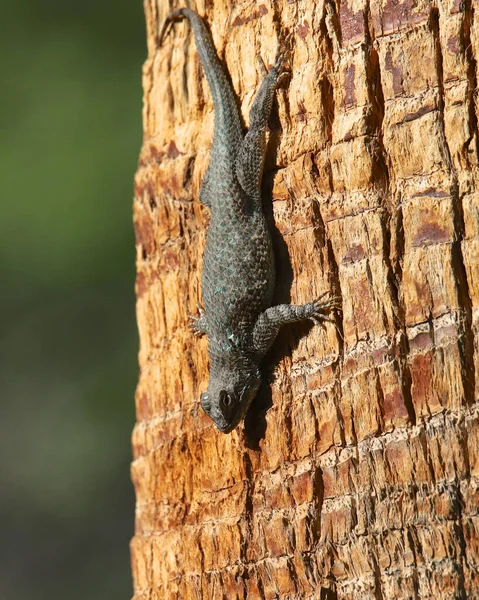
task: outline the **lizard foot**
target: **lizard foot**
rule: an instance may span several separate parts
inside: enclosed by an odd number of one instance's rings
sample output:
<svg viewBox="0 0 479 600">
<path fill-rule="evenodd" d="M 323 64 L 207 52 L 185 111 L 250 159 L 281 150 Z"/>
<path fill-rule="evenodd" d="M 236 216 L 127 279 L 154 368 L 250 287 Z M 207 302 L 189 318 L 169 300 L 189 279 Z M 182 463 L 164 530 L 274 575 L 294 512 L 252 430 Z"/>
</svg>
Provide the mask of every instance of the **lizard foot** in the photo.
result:
<svg viewBox="0 0 479 600">
<path fill-rule="evenodd" d="M 189 315 L 189 327 L 193 332 L 195 336 L 200 336 L 206 333 L 206 316 L 204 310 L 197 303 L 197 307 L 199 312 L 199 316 Z"/>
<path fill-rule="evenodd" d="M 307 318 L 316 324 L 323 325 L 325 321 L 334 324 L 341 338 L 343 337 L 337 325 L 336 319 L 333 318 L 324 314 L 336 310 L 341 309 L 341 302 L 339 297 L 331 297 L 327 291 L 318 298 L 309 304 L 308 305 L 308 314 Z"/>
<path fill-rule="evenodd" d="M 276 54 L 275 60 L 273 65 L 272 70 L 276 71 L 277 75 L 277 86 L 291 73 L 284 67 L 291 54 L 291 45 L 293 37 L 292 31 L 285 36 L 279 38 Z"/>
<path fill-rule="evenodd" d="M 284 67 L 290 55 L 291 51 L 291 41 L 293 37 L 291 32 L 284 37 L 280 37 L 278 42 L 275 59 L 272 67 L 270 71 L 273 75 L 275 82 L 275 88 L 291 73 Z M 257 53 L 256 57 L 260 67 L 263 77 L 268 76 L 268 70 L 261 56 Z"/>
</svg>

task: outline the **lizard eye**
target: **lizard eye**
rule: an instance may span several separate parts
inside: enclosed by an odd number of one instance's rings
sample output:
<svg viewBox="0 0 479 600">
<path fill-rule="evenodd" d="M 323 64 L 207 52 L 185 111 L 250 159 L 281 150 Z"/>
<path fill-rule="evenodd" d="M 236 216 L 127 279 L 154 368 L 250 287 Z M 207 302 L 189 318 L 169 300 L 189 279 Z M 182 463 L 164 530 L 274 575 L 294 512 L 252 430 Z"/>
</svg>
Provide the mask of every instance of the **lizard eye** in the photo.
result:
<svg viewBox="0 0 479 600">
<path fill-rule="evenodd" d="M 220 392 L 220 395 L 219 400 L 222 407 L 227 408 L 231 405 L 232 401 L 231 396 L 224 390 Z"/>
</svg>

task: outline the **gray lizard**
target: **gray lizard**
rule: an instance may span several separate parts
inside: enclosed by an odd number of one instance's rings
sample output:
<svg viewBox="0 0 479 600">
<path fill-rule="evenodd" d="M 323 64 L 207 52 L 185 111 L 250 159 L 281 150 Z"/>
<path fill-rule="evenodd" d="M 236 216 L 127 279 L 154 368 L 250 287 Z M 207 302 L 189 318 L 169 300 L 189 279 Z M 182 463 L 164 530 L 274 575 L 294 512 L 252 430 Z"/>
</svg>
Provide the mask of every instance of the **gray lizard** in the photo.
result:
<svg viewBox="0 0 479 600">
<path fill-rule="evenodd" d="M 203 308 L 198 317 L 190 317 L 196 334 L 207 334 L 210 360 L 210 376 L 207 392 L 201 394 L 201 406 L 222 433 L 230 433 L 243 418 L 260 385 L 260 364 L 282 325 L 307 319 L 317 323 L 334 320 L 324 314 L 337 306 L 335 298 L 320 299 L 301 305 L 284 304 L 271 306 L 275 282 L 274 258 L 270 234 L 262 209 L 261 186 L 266 145 L 266 129 L 276 89 L 285 72 L 287 42 L 279 46 L 273 66 L 269 71 L 262 65 L 264 77 L 250 111 L 249 130 L 244 135 L 233 88 L 216 53 L 210 33 L 197 13 L 186 7 L 171 12 L 167 18 L 160 36 L 160 44 L 175 20 L 187 18 L 193 30 L 197 51 L 210 88 L 215 110 L 214 133 L 209 164 L 201 186 L 200 199 L 212 212 L 204 254 L 202 278 Z"/>
</svg>

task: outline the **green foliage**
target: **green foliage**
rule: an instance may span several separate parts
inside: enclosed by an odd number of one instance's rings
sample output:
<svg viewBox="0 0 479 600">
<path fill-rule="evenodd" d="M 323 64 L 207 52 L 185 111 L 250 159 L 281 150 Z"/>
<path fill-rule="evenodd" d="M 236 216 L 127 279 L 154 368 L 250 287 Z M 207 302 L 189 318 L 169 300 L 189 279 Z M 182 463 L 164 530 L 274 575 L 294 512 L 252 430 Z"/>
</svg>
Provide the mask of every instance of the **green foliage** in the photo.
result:
<svg viewBox="0 0 479 600">
<path fill-rule="evenodd" d="M 2 277 L 0 300 L 0 449 L 2 461 L 0 589 L 3 597 L 13 600 L 62 599 L 116 600 L 132 596 L 128 543 L 132 534 L 134 513 L 133 494 L 129 478 L 130 436 L 134 421 L 133 396 L 137 373 L 137 342 L 134 309 L 134 239 L 131 218 L 133 178 L 141 142 L 141 66 L 146 54 L 142 2 L 27 0 L 18 2 L 1 1 L 2 93 L 0 97 L 0 171 L 1 175 L 0 266 Z"/>
</svg>

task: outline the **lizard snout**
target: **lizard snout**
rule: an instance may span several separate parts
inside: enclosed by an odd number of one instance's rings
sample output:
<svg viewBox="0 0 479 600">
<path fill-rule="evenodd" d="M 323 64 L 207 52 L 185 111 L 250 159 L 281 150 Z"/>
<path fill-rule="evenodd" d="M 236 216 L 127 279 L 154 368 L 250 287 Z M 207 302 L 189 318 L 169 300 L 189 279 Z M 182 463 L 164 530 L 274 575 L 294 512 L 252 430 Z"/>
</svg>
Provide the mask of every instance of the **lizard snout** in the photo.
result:
<svg viewBox="0 0 479 600">
<path fill-rule="evenodd" d="M 205 392 L 201 394 L 200 399 L 200 403 L 204 411 L 205 411 L 208 415 L 211 409 L 211 398 L 209 394 Z"/>
</svg>

